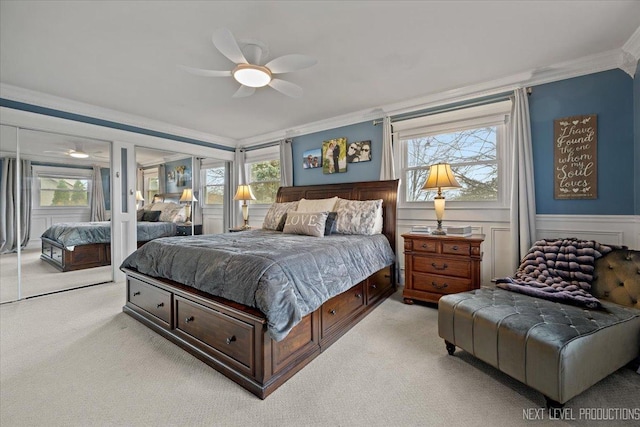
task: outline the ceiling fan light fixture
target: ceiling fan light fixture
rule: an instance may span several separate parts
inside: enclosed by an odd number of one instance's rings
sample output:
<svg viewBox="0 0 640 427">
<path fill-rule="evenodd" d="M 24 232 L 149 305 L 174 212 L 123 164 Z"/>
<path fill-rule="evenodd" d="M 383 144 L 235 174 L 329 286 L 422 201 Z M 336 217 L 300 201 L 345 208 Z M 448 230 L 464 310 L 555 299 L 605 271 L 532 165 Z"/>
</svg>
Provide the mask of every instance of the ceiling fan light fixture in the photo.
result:
<svg viewBox="0 0 640 427">
<path fill-rule="evenodd" d="M 86 153 L 81 151 L 71 151 L 69 154 L 69 156 L 76 158 L 88 158 L 89 156 L 90 155 Z"/>
<path fill-rule="evenodd" d="M 232 73 L 233 77 L 241 84 L 245 86 L 257 88 L 266 86 L 271 82 L 272 76 L 271 72 L 267 67 L 250 64 L 238 64 Z"/>
</svg>

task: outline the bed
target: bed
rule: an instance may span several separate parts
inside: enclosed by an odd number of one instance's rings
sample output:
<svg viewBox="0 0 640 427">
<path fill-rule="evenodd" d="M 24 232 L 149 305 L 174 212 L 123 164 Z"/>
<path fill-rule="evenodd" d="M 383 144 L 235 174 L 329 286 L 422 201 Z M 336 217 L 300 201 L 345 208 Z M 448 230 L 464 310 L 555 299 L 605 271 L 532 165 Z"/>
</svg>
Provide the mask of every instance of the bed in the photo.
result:
<svg viewBox="0 0 640 427">
<path fill-rule="evenodd" d="M 316 286 L 312 269 L 304 273 L 288 268 L 285 259 L 293 254 L 297 257 L 316 256 L 318 252 L 338 253 L 333 249 L 318 247 L 335 243 L 346 247 L 351 236 L 331 236 L 315 240 L 306 236 L 306 251 L 295 246 L 302 236 L 273 237 L 279 232 L 256 230 L 213 236 L 196 236 L 180 239 L 172 238 L 151 242 L 127 258 L 121 267 L 127 277 L 127 300 L 123 311 L 209 365 L 260 398 L 265 398 L 332 344 L 395 291 L 396 281 L 395 257 L 397 180 L 293 187 L 280 187 L 275 202 L 280 203 L 336 197 L 349 200 L 382 200 L 382 234 L 362 237 L 377 250 L 360 246 L 360 254 L 350 255 L 358 260 L 346 275 L 358 282 L 345 284 L 342 275 L 335 274 L 330 262 L 317 267 L 332 278 Z M 208 257 L 195 251 L 209 251 L 208 241 L 215 238 L 217 244 L 224 241 L 227 252 L 238 251 L 239 255 L 253 257 L 256 261 L 242 264 L 261 271 L 251 273 L 263 280 L 277 280 L 278 272 L 282 272 L 282 292 L 274 293 L 279 306 L 287 305 L 278 297 L 295 292 L 298 300 L 305 300 L 300 312 L 291 311 L 291 318 L 275 315 L 260 304 L 261 295 L 271 293 L 258 285 L 246 292 L 255 298 L 256 304 L 243 304 L 234 293 L 243 292 L 244 285 L 237 290 L 213 283 L 212 288 L 219 296 L 195 287 L 198 280 L 214 264 L 222 261 L 212 255 L 208 264 L 202 261 Z M 153 253 L 166 250 L 172 256 L 183 251 L 192 264 L 177 272 L 170 262 L 164 263 Z M 310 301 L 298 298 L 305 293 L 325 294 L 318 302 L 317 295 L 310 295 Z M 260 241 L 265 245 L 273 243 L 274 250 L 261 252 Z M 258 259 L 269 259 L 275 256 L 264 269 Z M 306 282 L 315 284 L 305 291 L 300 284 Z M 361 266 L 364 258 L 372 260 L 370 266 Z M 240 252 L 243 246 L 254 250 Z M 276 239 L 282 239 L 286 244 L 276 243 Z M 286 256 L 276 255 L 281 249 Z M 381 252 L 379 261 L 375 251 Z"/>
<path fill-rule="evenodd" d="M 63 272 L 106 266 L 111 264 L 111 224 L 108 220 L 99 222 L 59 223 L 51 226 L 41 235 L 41 254 L 40 258 Z M 173 206 L 174 210 L 183 208 L 177 202 L 180 196 L 179 192 L 154 195 L 154 203 L 138 211 L 137 233 L 138 247 L 156 238 L 172 236 L 176 236 L 176 225 L 174 221 L 158 221 L 161 213 L 158 214 L 155 221 L 143 221 L 141 217 L 143 213 L 156 209 L 160 210 L 168 206 Z"/>
</svg>

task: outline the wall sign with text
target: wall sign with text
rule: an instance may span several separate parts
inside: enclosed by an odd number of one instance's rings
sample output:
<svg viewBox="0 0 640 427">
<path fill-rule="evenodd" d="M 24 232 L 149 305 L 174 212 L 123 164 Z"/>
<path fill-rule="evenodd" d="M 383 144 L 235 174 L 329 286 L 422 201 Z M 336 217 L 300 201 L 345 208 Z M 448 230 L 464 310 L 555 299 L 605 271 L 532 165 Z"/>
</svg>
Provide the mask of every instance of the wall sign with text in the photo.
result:
<svg viewBox="0 0 640 427">
<path fill-rule="evenodd" d="M 597 199 L 597 114 L 568 117 L 554 120 L 554 199 Z"/>
</svg>

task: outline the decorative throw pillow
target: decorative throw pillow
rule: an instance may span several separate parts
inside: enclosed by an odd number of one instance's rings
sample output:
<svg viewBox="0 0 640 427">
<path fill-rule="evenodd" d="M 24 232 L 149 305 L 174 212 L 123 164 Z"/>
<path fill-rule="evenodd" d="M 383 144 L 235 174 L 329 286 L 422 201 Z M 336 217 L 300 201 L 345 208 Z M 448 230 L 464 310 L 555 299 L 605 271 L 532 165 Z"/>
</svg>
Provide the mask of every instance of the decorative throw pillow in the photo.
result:
<svg viewBox="0 0 640 427">
<path fill-rule="evenodd" d="M 186 222 L 186 216 L 184 206 L 179 205 L 175 204 L 170 205 L 165 207 L 160 211 L 159 221 L 166 222 Z"/>
<path fill-rule="evenodd" d="M 269 209 L 264 219 L 262 228 L 268 230 L 272 230 L 283 231 L 284 223 L 280 226 L 283 217 L 287 212 L 296 210 L 298 206 L 298 200 L 293 202 L 273 203 Z"/>
<path fill-rule="evenodd" d="M 286 221 L 284 227 L 283 232 L 289 234 L 298 234 L 319 237 L 323 237 L 325 232 L 325 227 L 328 214 L 325 212 L 317 212 L 313 213 L 305 212 L 288 212 Z"/>
<path fill-rule="evenodd" d="M 141 221 L 143 217 L 145 211 L 144 208 L 141 208 L 136 211 L 137 219 L 137 221 Z"/>
<path fill-rule="evenodd" d="M 337 216 L 335 233 L 342 234 L 352 234 L 367 235 L 380 234 L 382 231 L 382 199 L 374 200 L 362 201 L 339 199 L 336 205 Z"/>
<path fill-rule="evenodd" d="M 334 207 L 335 207 L 338 197 L 323 199 L 301 199 L 296 210 L 298 212 L 328 212 L 335 211 Z"/>
<path fill-rule="evenodd" d="M 142 221 L 154 222 L 158 222 L 161 212 L 162 211 L 153 211 L 149 210 L 151 211 L 145 211 L 142 218 Z"/>
<path fill-rule="evenodd" d="M 329 212 L 327 218 L 325 225 L 325 228 L 324 235 L 327 236 L 331 234 L 335 231 L 335 224 L 337 217 L 337 212 Z"/>
</svg>

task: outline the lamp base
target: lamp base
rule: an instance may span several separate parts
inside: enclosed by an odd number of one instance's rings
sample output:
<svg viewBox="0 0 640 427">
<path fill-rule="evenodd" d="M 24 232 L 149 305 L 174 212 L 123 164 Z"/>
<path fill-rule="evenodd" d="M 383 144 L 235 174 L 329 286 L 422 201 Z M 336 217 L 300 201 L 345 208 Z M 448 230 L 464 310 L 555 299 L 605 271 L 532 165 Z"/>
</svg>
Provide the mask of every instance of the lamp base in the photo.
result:
<svg viewBox="0 0 640 427">
<path fill-rule="evenodd" d="M 441 222 L 442 221 L 437 221 L 438 225 L 436 229 L 432 231 L 431 235 L 446 235 L 446 233 L 442 227 Z"/>
</svg>

